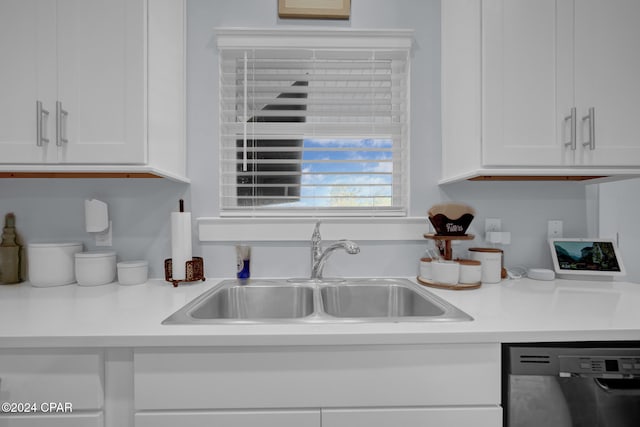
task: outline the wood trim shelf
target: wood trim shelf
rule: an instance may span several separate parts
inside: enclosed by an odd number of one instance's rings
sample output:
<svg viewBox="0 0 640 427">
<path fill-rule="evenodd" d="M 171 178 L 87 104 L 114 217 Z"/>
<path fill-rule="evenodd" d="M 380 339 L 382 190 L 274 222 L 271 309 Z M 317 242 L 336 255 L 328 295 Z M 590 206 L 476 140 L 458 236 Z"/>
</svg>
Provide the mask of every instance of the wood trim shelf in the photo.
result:
<svg viewBox="0 0 640 427">
<path fill-rule="evenodd" d="M 516 175 L 483 175 L 467 179 L 470 181 L 581 181 L 604 178 L 607 176 L 601 176 L 579 175 L 574 176 L 568 175 L 558 175 L 538 176 L 524 175 L 520 176 Z"/>
<path fill-rule="evenodd" d="M 79 179 L 84 178 L 163 178 L 161 176 L 151 173 L 137 172 L 133 173 L 127 172 L 0 172 L 0 178 L 75 178 Z"/>
<path fill-rule="evenodd" d="M 8 164 L 4 164 L 0 166 L 0 179 L 20 179 L 24 178 L 39 179 L 51 179 L 56 178 L 71 179 L 151 179 L 164 178 L 171 181 L 188 184 L 191 180 L 182 174 L 178 174 L 161 169 L 142 165 L 72 165 L 50 164 L 43 165 L 21 164 L 12 165 Z"/>
</svg>

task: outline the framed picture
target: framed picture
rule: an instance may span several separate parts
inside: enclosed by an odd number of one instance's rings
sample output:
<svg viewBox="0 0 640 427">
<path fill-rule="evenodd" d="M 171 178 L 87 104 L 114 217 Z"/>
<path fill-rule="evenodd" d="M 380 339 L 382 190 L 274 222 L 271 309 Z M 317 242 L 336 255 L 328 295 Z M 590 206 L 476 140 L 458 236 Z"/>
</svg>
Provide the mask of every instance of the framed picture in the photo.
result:
<svg viewBox="0 0 640 427">
<path fill-rule="evenodd" d="M 280 18 L 307 19 L 349 19 L 350 15 L 350 8 L 351 0 L 278 0 L 278 14 Z"/>
</svg>

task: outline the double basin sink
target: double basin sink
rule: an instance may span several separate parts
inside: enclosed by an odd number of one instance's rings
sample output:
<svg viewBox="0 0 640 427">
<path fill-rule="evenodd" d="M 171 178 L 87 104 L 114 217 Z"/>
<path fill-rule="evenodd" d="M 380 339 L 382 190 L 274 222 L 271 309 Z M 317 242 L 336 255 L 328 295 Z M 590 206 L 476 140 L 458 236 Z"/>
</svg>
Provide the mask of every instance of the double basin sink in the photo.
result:
<svg viewBox="0 0 640 427">
<path fill-rule="evenodd" d="M 268 280 L 250 280 L 243 283 L 236 280 L 223 281 L 190 302 L 162 322 L 164 324 L 309 323 L 338 322 L 391 322 L 414 321 L 438 322 L 443 321 L 471 321 L 472 317 L 417 284 L 405 279 L 349 279 L 334 281 L 298 279 Z"/>
</svg>

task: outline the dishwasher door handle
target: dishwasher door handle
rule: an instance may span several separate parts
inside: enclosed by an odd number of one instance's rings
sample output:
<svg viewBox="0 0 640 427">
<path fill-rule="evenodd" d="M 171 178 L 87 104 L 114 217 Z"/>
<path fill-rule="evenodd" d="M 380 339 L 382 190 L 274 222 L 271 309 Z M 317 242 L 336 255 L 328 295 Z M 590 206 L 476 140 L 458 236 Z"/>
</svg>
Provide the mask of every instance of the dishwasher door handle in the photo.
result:
<svg viewBox="0 0 640 427">
<path fill-rule="evenodd" d="M 598 388 L 605 392 L 610 394 L 630 396 L 640 396 L 640 378 L 620 379 L 598 378 L 594 378 L 594 381 Z"/>
</svg>

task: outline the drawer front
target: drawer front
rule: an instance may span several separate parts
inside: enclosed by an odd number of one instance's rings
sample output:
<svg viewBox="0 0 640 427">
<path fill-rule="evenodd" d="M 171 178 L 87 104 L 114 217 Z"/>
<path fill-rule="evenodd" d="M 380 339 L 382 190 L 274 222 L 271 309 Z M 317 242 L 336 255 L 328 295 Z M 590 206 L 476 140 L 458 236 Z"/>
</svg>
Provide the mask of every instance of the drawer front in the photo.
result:
<svg viewBox="0 0 640 427">
<path fill-rule="evenodd" d="M 6 415 L 0 416 L 0 425 L 4 427 L 104 427 L 103 413 L 94 413 L 92 414 L 70 415 L 18 415 L 20 416 Z"/>
<path fill-rule="evenodd" d="M 190 427 L 213 426 L 236 427 L 320 427 L 320 410 L 294 411 L 283 411 L 232 411 L 210 412 L 179 412 L 145 413 L 135 415 L 135 427 Z"/>
<path fill-rule="evenodd" d="M 170 349 L 141 349 L 134 352 L 135 409 L 301 408 L 366 407 L 456 405 L 498 405 L 500 401 L 500 354 L 498 344 L 449 344 L 445 345 L 239 348 L 210 349 L 204 348 Z"/>
<path fill-rule="evenodd" d="M 103 361 L 102 354 L 97 352 L 85 352 L 74 350 L 59 351 L 55 350 L 30 350 L 0 350 L 0 401 L 4 402 L 25 403 L 35 403 L 37 407 L 44 403 L 54 402 L 71 405 L 73 411 L 84 410 L 98 410 L 103 408 L 104 399 L 103 384 Z"/>
<path fill-rule="evenodd" d="M 502 427 L 502 411 L 499 406 L 491 407 L 467 407 L 445 408 L 411 408 L 389 409 L 362 409 L 322 410 L 322 427 L 349 427 L 358 426 L 377 427 L 400 426 L 404 427 L 437 426 Z"/>
</svg>

